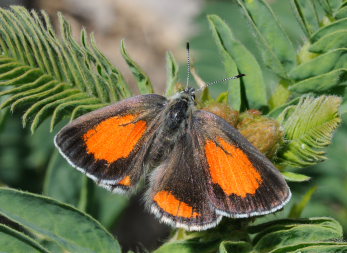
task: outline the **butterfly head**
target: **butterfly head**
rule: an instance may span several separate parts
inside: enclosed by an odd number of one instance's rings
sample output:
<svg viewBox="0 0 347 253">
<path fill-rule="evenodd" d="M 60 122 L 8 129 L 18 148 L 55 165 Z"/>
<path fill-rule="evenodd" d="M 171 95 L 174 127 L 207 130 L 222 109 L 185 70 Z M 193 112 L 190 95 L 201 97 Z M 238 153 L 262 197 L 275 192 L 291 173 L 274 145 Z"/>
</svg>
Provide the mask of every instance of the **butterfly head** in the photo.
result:
<svg viewBox="0 0 347 253">
<path fill-rule="evenodd" d="M 195 88 L 188 87 L 178 92 L 174 95 L 171 98 L 172 103 L 175 103 L 179 101 L 183 101 L 185 103 L 190 106 L 191 105 L 196 105 L 195 96 L 195 92 L 196 92 Z"/>
<path fill-rule="evenodd" d="M 181 92 L 183 93 L 189 96 L 190 96 L 193 101 L 195 100 L 195 88 L 189 87 L 187 88 L 186 88 Z"/>
</svg>

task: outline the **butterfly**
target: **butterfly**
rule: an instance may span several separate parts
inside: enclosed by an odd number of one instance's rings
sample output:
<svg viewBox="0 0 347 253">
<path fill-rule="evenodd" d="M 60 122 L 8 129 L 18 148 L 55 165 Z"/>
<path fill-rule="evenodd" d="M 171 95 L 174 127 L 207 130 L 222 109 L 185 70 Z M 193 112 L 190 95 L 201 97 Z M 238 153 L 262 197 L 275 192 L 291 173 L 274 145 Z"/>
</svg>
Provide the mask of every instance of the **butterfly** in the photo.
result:
<svg viewBox="0 0 347 253">
<path fill-rule="evenodd" d="M 187 88 L 169 98 L 156 94 L 137 95 L 81 116 L 60 130 L 55 139 L 55 145 L 70 164 L 84 173 L 104 188 L 117 193 L 127 193 L 134 190 L 142 178 L 147 178 L 148 186 L 145 196 L 146 206 L 160 221 L 177 228 L 183 228 L 189 231 L 200 231 L 215 227 L 221 220 L 223 216 L 234 218 L 244 218 L 272 213 L 282 208 L 290 200 L 291 192 L 284 178 L 275 166 L 232 126 L 222 118 L 210 112 L 197 109 L 194 88 Z"/>
</svg>

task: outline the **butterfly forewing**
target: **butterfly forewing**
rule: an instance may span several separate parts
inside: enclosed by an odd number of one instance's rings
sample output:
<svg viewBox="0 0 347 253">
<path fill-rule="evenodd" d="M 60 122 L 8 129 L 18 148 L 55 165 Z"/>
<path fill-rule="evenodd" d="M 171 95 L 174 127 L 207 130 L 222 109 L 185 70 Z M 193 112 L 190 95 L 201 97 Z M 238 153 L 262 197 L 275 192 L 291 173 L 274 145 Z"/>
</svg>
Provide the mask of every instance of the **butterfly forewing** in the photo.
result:
<svg viewBox="0 0 347 253">
<path fill-rule="evenodd" d="M 113 105 L 89 113 L 80 117 L 62 129 L 57 135 L 55 139 L 55 143 L 61 153 L 73 166 L 87 174 L 87 175 L 107 189 L 122 192 L 133 188 L 142 176 L 144 172 L 143 164 L 148 146 L 149 141 L 159 125 L 158 120 L 158 116 L 163 109 L 167 101 L 166 98 L 159 95 L 151 94 L 149 95 L 142 95 L 126 99 Z"/>
<path fill-rule="evenodd" d="M 202 163 L 202 168 L 208 175 L 209 185 L 208 189 L 209 198 L 217 213 L 222 215 L 236 218 L 240 218 L 268 214 L 280 209 L 289 201 L 291 194 L 289 189 L 283 177 L 273 164 L 250 143 L 233 127 L 223 119 L 214 114 L 204 111 L 195 111 L 193 118 L 193 128 L 197 135 L 199 140 Z"/>
</svg>

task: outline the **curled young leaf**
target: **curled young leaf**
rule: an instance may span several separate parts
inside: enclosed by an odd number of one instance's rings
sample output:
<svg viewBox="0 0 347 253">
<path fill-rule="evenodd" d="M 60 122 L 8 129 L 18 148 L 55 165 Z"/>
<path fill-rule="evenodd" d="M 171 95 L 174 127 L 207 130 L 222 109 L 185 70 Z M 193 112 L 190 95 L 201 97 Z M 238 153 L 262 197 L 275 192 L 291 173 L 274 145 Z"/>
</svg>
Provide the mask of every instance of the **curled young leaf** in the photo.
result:
<svg viewBox="0 0 347 253">
<path fill-rule="evenodd" d="M 323 148 L 331 143 L 333 133 L 341 121 L 338 110 L 342 101 L 340 97 L 334 96 L 321 96 L 317 98 L 310 97 L 302 98 L 298 105 L 290 107 L 290 112 L 284 111 L 281 113 L 287 115 L 284 117 L 278 116 L 282 119 L 281 123 L 285 131 L 285 138 L 287 143 L 284 145 L 277 155 L 282 166 L 303 167 L 315 164 L 326 159 L 324 153 Z"/>
<path fill-rule="evenodd" d="M 284 110 L 290 106 L 295 105 L 299 102 L 300 98 L 295 98 L 285 104 L 279 106 L 270 111 L 267 115 L 269 117 L 274 118 L 278 118 L 278 117 Z"/>
</svg>

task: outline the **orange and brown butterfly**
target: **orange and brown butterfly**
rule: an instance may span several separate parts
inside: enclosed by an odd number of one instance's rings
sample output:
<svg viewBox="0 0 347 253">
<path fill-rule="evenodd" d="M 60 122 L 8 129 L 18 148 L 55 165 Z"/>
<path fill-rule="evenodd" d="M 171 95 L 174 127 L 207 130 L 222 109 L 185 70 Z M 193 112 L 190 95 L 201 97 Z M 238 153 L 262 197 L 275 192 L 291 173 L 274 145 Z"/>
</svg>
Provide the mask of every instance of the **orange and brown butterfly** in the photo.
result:
<svg viewBox="0 0 347 253">
<path fill-rule="evenodd" d="M 205 230 L 216 226 L 223 216 L 234 218 L 244 218 L 272 213 L 282 208 L 290 199 L 291 193 L 283 177 L 273 164 L 230 124 L 215 114 L 196 108 L 194 88 L 188 88 L 169 98 L 155 94 L 141 95 L 129 98 L 79 117 L 61 130 L 55 137 L 55 143 L 61 154 L 68 160 L 71 165 L 84 173 L 100 185 L 113 192 L 124 193 L 133 191 L 143 177 L 149 182 L 145 200 L 148 208 L 161 221 L 175 227 L 193 231 Z"/>
</svg>

